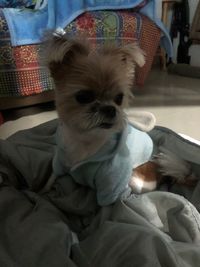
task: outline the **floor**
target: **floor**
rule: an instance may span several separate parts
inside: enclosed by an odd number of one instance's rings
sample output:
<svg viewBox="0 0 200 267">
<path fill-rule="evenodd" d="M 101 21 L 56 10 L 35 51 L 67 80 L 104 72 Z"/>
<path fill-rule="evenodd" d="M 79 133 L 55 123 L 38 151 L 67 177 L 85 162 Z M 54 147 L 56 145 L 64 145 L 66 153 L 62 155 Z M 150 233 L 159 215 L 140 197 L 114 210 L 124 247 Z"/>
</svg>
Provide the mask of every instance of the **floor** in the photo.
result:
<svg viewBox="0 0 200 267">
<path fill-rule="evenodd" d="M 153 113 L 157 120 L 157 125 L 161 125 L 170 128 L 176 132 L 186 134 L 196 139 L 200 140 L 200 79 L 191 78 L 175 75 L 169 74 L 166 72 L 162 72 L 158 70 L 153 70 L 149 76 L 146 82 L 144 87 L 136 91 L 134 100 L 131 108 L 134 110 L 145 110 Z"/>
<path fill-rule="evenodd" d="M 155 116 L 157 120 L 157 125 L 161 125 L 169 128 L 179 133 L 182 133 L 190 136 L 200 141 L 200 127 L 199 123 L 200 113 L 200 79 L 196 79 L 174 75 L 168 73 L 154 68 L 151 72 L 143 88 L 138 89 L 134 91 L 135 98 L 134 99 L 129 110 L 131 112 L 142 110 L 152 112 Z M 49 103 L 41 106 L 34 106 L 34 107 L 4 112 L 4 116 L 9 122 L 5 123 L 0 129 L 0 137 L 6 137 L 22 127 L 23 128 L 28 128 L 30 127 L 46 121 L 57 116 L 53 103 Z M 14 122 L 9 121 L 20 117 L 22 118 Z M 28 118 L 23 118 L 24 115 L 29 116 Z"/>
</svg>

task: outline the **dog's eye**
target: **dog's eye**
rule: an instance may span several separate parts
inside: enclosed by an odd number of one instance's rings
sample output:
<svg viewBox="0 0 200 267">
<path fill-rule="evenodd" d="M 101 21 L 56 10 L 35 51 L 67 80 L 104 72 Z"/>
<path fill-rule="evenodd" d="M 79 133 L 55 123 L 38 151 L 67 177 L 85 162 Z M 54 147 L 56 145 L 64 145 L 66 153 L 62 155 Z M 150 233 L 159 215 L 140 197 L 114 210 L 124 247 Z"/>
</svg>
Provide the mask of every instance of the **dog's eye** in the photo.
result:
<svg viewBox="0 0 200 267">
<path fill-rule="evenodd" d="M 117 105 L 121 105 L 123 100 L 123 96 L 125 96 L 121 93 L 117 95 L 116 94 L 114 101 Z"/>
<path fill-rule="evenodd" d="M 75 96 L 77 102 L 81 104 L 87 104 L 93 102 L 95 99 L 95 95 L 93 91 L 89 90 L 82 90 L 78 92 Z"/>
</svg>

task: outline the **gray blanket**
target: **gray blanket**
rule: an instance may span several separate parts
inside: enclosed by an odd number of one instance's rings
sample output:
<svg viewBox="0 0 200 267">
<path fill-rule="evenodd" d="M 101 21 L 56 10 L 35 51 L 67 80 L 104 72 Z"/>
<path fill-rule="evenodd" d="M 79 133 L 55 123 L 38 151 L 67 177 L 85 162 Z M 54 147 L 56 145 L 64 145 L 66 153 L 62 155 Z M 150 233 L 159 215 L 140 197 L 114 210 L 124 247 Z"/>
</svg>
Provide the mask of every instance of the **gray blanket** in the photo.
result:
<svg viewBox="0 0 200 267">
<path fill-rule="evenodd" d="M 168 267 L 178 266 L 183 267 L 200 267 L 200 182 L 193 188 L 186 188 L 175 185 L 169 188 L 172 193 L 167 191 L 168 187 L 164 184 L 159 191 L 152 192 L 141 195 L 133 195 L 122 201 L 118 200 L 115 204 L 101 208 L 96 203 L 96 193 L 90 189 L 76 184 L 70 177 L 65 176 L 58 178 L 49 193 L 41 193 L 41 190 L 52 174 L 52 159 L 55 149 L 55 133 L 57 126 L 57 119 L 31 129 L 19 132 L 4 141 L 0 141 L 0 193 L 0 267 L 61 267 L 68 266 L 99 267 L 127 267 L 131 266 L 138 267 L 155 267 L 159 266 Z M 150 134 L 156 145 L 164 145 L 169 146 L 171 150 L 175 149 L 193 162 L 194 171 L 200 175 L 200 148 L 186 141 L 167 129 L 156 127 Z"/>
</svg>

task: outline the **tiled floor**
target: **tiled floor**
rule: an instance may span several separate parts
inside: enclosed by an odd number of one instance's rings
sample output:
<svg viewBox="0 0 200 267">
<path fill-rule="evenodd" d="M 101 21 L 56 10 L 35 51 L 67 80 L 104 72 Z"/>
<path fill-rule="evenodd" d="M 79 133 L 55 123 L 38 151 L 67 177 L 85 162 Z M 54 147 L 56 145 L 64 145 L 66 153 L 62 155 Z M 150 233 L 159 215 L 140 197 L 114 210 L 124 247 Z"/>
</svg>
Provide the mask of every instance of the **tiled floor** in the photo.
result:
<svg viewBox="0 0 200 267">
<path fill-rule="evenodd" d="M 159 70 L 153 70 L 150 74 L 143 88 L 135 90 L 135 97 L 129 111 L 134 112 L 134 110 L 143 110 L 152 112 L 156 116 L 157 124 L 167 127 L 179 133 L 183 133 L 199 140 L 200 140 L 200 79 L 195 79 L 174 75 L 170 75 L 166 72 L 163 72 Z M 57 117 L 55 112 L 49 112 L 54 106 L 52 104 L 48 106 L 38 107 L 20 110 L 14 113 L 7 112 L 6 116 L 9 119 L 15 118 L 13 116 L 17 117 L 38 113 L 38 115 L 31 116 L 27 119 L 23 118 L 19 120 L 17 124 L 9 123 L 7 125 L 0 129 L 0 136 L 11 133 L 16 130 L 22 127 L 28 127 L 36 125 L 49 119 Z M 38 112 L 42 112 L 43 110 L 48 112 L 39 114 Z"/>
</svg>

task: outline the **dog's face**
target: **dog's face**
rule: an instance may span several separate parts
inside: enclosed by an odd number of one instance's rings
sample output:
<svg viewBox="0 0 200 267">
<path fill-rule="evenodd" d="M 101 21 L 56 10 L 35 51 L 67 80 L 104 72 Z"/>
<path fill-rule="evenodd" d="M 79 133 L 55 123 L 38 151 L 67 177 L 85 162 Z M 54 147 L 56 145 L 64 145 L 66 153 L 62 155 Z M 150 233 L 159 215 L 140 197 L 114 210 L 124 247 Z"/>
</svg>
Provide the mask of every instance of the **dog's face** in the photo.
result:
<svg viewBox="0 0 200 267">
<path fill-rule="evenodd" d="M 139 47 L 135 45 L 131 45 L 121 48 L 114 46 L 105 46 L 101 49 L 95 51 L 91 49 L 86 41 L 76 39 L 70 40 L 63 36 L 54 36 L 49 44 L 48 55 L 48 65 L 56 86 L 56 104 L 58 113 L 60 118 L 67 126 L 76 131 L 81 131 L 85 133 L 89 131 L 103 130 L 108 132 L 115 132 L 122 129 L 125 121 L 125 116 L 123 110 L 126 107 L 131 94 L 130 93 L 133 83 L 135 68 L 135 64 L 142 66 L 144 63 L 144 55 Z"/>
</svg>

